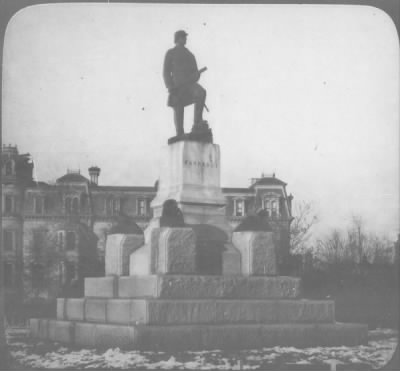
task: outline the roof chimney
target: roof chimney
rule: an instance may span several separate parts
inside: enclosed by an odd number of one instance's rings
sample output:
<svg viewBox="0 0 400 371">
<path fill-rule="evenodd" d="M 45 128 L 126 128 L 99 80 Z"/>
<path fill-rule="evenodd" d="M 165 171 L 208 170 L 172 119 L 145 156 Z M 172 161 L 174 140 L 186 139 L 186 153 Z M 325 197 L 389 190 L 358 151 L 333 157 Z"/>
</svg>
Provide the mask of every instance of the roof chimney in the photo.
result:
<svg viewBox="0 0 400 371">
<path fill-rule="evenodd" d="M 100 168 L 96 166 L 93 166 L 88 169 L 90 177 L 90 180 L 91 184 L 96 185 L 98 185 L 98 179 L 100 172 Z"/>
</svg>

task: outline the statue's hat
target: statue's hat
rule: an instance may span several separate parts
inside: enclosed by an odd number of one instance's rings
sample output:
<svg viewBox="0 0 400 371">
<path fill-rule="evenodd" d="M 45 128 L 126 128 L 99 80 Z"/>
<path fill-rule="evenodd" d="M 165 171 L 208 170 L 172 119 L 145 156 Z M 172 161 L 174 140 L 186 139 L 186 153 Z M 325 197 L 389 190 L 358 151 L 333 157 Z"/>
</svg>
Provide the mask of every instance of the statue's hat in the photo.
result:
<svg viewBox="0 0 400 371">
<path fill-rule="evenodd" d="M 179 30 L 177 31 L 176 31 L 174 35 L 174 39 L 175 41 L 180 37 L 186 37 L 188 34 L 183 30 Z"/>
</svg>

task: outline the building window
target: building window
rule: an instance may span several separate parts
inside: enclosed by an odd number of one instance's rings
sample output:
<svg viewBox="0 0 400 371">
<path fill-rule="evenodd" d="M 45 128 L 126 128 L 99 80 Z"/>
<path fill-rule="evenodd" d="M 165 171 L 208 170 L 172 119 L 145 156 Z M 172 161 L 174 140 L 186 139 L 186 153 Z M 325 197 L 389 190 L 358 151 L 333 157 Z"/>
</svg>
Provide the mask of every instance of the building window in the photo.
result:
<svg viewBox="0 0 400 371">
<path fill-rule="evenodd" d="M 120 199 L 116 198 L 112 198 L 111 200 L 110 198 L 110 211 L 111 215 L 119 215 L 120 213 Z"/>
<path fill-rule="evenodd" d="M 44 251 L 45 239 L 45 233 L 42 231 L 34 231 L 33 236 L 33 251 L 35 255 L 39 255 Z"/>
<path fill-rule="evenodd" d="M 3 233 L 3 241 L 4 249 L 9 251 L 14 250 L 14 240 L 15 242 L 14 235 L 14 231 L 4 230 Z"/>
<path fill-rule="evenodd" d="M 4 201 L 4 209 L 5 213 L 10 213 L 14 212 L 14 197 L 12 196 L 6 195 Z"/>
<path fill-rule="evenodd" d="M 67 284 L 71 284 L 72 281 L 76 279 L 77 279 L 77 266 L 75 263 L 71 262 L 66 262 L 65 265 L 65 283 Z"/>
<path fill-rule="evenodd" d="M 43 286 L 44 285 L 45 277 L 45 273 L 44 266 L 41 264 L 36 263 L 32 263 L 31 267 L 32 285 L 33 288 L 39 288 Z"/>
<path fill-rule="evenodd" d="M 263 200 L 263 208 L 266 212 L 266 213 L 269 217 L 276 218 L 279 216 L 279 206 L 278 199 L 274 198 L 273 199 L 269 198 Z"/>
<path fill-rule="evenodd" d="M 146 216 L 147 214 L 147 204 L 146 199 L 138 199 L 137 204 L 137 214 L 141 216 Z"/>
<path fill-rule="evenodd" d="M 62 251 L 64 247 L 65 233 L 64 231 L 58 231 L 57 234 L 57 246 L 59 251 Z"/>
<path fill-rule="evenodd" d="M 5 175 L 8 176 L 12 175 L 13 173 L 13 163 L 12 161 L 8 161 L 5 166 Z"/>
<path fill-rule="evenodd" d="M 59 263 L 58 269 L 59 277 L 59 281 L 63 284 L 67 283 L 66 282 L 65 271 L 65 264 L 63 261 Z"/>
<path fill-rule="evenodd" d="M 277 211 L 278 210 L 277 207 L 277 202 L 276 200 L 272 200 L 271 203 L 271 215 L 272 217 L 276 217 L 278 216 Z"/>
<path fill-rule="evenodd" d="M 74 250 L 76 247 L 76 236 L 75 232 L 70 231 L 66 233 L 65 243 L 66 245 L 66 249 L 69 250 Z"/>
<path fill-rule="evenodd" d="M 4 268 L 3 275 L 4 273 L 4 283 L 5 287 L 12 287 L 14 282 L 14 268 L 12 263 L 5 262 L 3 266 Z"/>
<path fill-rule="evenodd" d="M 239 217 L 244 216 L 245 216 L 245 200 L 241 199 L 234 199 L 234 215 Z"/>
<path fill-rule="evenodd" d="M 271 203 L 269 199 L 264 199 L 263 202 L 263 208 L 265 211 L 268 217 L 271 216 Z"/>
<path fill-rule="evenodd" d="M 75 215 L 79 214 L 80 205 L 79 198 L 80 197 L 66 197 L 65 200 L 65 212 L 68 214 L 75 214 Z"/>
<path fill-rule="evenodd" d="M 78 197 L 74 197 L 72 200 L 72 214 L 79 214 L 79 201 Z"/>
<path fill-rule="evenodd" d="M 34 202 L 34 206 L 35 214 L 43 214 L 45 210 L 45 201 L 44 197 L 35 197 Z"/>
<path fill-rule="evenodd" d="M 72 208 L 72 202 L 71 197 L 70 199 L 69 197 L 65 199 L 65 210 L 67 214 L 71 214 Z"/>
</svg>

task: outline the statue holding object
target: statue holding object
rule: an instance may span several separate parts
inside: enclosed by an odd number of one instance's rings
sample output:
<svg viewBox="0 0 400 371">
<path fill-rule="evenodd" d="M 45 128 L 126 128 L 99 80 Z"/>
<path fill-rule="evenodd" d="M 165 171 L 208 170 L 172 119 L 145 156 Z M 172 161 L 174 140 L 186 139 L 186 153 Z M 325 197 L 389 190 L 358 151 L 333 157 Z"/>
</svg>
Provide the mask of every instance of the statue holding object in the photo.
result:
<svg viewBox="0 0 400 371">
<path fill-rule="evenodd" d="M 177 138 L 182 138 L 184 135 L 184 107 L 194 103 L 194 123 L 192 129 L 192 133 L 196 134 L 206 135 L 206 141 L 212 141 L 211 133 L 207 121 L 203 120 L 203 111 L 205 106 L 206 90 L 198 83 L 201 73 L 207 70 L 206 67 L 199 70 L 194 55 L 185 47 L 187 39 L 187 33 L 182 30 L 175 32 L 174 38 L 175 47 L 168 50 L 165 56 L 163 68 L 163 75 L 165 84 L 169 92 L 168 105 L 174 109 L 174 120 Z"/>
</svg>

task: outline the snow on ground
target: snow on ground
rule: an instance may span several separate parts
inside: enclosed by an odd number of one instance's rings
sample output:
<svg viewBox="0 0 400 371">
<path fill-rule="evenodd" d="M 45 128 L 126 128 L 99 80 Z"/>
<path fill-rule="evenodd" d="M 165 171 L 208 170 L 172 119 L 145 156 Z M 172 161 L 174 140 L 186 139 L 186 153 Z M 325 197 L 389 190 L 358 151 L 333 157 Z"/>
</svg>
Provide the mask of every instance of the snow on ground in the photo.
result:
<svg viewBox="0 0 400 371">
<path fill-rule="evenodd" d="M 274 364 L 309 365 L 323 365 L 327 368 L 337 365 L 356 365 L 371 368 L 380 368 L 391 359 L 398 341 L 398 332 L 390 329 L 378 329 L 369 332 L 369 345 L 350 347 L 341 346 L 337 347 L 318 347 L 308 348 L 280 347 L 235 351 L 212 350 L 208 351 L 191 351 L 170 353 L 166 352 L 155 352 L 123 351 L 118 348 L 110 349 L 104 352 L 91 349 L 73 349 L 57 343 L 48 343 L 33 341 L 21 335 L 13 337 L 10 330 L 9 342 L 11 353 L 14 359 L 22 365 L 32 368 L 79 369 L 102 368 L 137 369 L 178 369 L 207 370 L 258 369 L 271 368 Z"/>
</svg>

